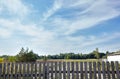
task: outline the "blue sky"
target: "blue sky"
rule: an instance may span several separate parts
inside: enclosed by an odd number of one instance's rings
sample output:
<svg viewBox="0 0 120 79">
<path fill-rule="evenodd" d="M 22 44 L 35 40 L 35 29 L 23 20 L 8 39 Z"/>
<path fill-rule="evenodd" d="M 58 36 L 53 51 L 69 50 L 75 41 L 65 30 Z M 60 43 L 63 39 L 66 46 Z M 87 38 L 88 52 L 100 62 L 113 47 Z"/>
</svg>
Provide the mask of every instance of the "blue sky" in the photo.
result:
<svg viewBox="0 0 120 79">
<path fill-rule="evenodd" d="M 102 52 L 108 51 L 107 50 L 111 51 L 115 51 L 120 50 L 120 4 L 120 0 L 0 0 L 0 55 L 6 54 L 9 55 L 16 55 L 22 47 L 27 47 L 40 55 L 57 54 L 64 52 L 84 53 L 88 53 L 93 51 L 96 48 L 100 48 L 98 49 Z"/>
</svg>

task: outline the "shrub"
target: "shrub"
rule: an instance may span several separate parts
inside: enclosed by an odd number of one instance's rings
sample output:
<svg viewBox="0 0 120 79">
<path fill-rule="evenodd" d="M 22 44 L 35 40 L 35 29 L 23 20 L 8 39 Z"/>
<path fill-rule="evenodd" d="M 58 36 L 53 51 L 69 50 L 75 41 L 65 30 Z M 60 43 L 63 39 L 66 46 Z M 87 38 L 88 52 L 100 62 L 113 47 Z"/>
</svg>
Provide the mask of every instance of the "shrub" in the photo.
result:
<svg viewBox="0 0 120 79">
<path fill-rule="evenodd" d="M 0 63 L 4 62 L 4 59 L 2 58 L 0 58 Z"/>
<path fill-rule="evenodd" d="M 40 57 L 31 50 L 30 52 L 27 48 L 26 51 L 23 47 L 20 52 L 18 52 L 20 53 L 16 55 L 17 61 L 20 62 L 33 62 L 35 61 Z"/>
</svg>

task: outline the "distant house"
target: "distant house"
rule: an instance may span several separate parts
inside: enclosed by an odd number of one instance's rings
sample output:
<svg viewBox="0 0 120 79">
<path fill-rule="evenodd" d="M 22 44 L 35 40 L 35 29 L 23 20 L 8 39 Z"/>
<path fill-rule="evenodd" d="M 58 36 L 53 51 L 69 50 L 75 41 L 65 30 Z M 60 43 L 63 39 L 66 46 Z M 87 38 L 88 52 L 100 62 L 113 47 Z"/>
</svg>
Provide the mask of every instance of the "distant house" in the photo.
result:
<svg viewBox="0 0 120 79">
<path fill-rule="evenodd" d="M 111 61 L 109 62 L 114 61 L 119 61 L 120 63 L 120 50 L 119 52 L 113 53 L 108 54 L 107 59 L 107 61 Z"/>
</svg>

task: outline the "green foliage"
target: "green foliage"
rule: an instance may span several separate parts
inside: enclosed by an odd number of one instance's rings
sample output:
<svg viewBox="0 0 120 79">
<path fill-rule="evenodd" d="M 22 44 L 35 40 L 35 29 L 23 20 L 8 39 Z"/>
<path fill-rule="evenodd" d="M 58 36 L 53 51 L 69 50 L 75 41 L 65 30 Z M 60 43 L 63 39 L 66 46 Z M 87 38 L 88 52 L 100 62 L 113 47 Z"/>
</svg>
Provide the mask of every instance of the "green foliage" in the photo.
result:
<svg viewBox="0 0 120 79">
<path fill-rule="evenodd" d="M 47 61 L 47 57 L 45 55 L 43 60 L 46 61 Z"/>
<path fill-rule="evenodd" d="M 106 51 L 106 59 L 109 53 L 109 51 Z"/>
<path fill-rule="evenodd" d="M 15 62 L 15 61 L 20 62 L 33 62 L 37 60 L 38 59 L 48 60 L 49 59 L 98 59 L 106 56 L 107 52 L 106 54 L 102 53 L 101 54 L 98 50 L 98 48 L 95 48 L 97 49 L 92 52 L 88 54 L 84 54 L 80 53 L 76 54 L 77 53 L 61 53 L 56 55 L 52 55 L 44 56 L 43 55 L 39 56 L 32 51 L 33 50 L 29 51 L 29 49 L 26 49 L 22 48 L 19 53 L 15 56 L 10 56 L 6 55 L 0 56 L 0 57 L 4 59 L 4 61 Z"/>
<path fill-rule="evenodd" d="M 0 58 L 0 63 L 1 63 L 5 60 L 3 58 Z"/>
<path fill-rule="evenodd" d="M 14 56 L 9 56 L 8 59 L 9 62 L 16 62 L 16 57 Z"/>
<path fill-rule="evenodd" d="M 49 55 L 45 57 L 46 56 L 39 56 L 39 59 L 45 59 L 43 58 L 52 59 L 92 59 L 101 58 L 106 55 L 103 53 L 99 53 L 98 52 L 99 56 L 97 56 L 97 53 L 93 51 L 93 52 L 88 54 L 84 54 L 80 53 L 82 54 L 69 53 L 61 53 L 57 55 Z"/>
<path fill-rule="evenodd" d="M 95 48 L 97 49 L 92 52 L 94 53 L 96 58 L 99 59 L 100 58 L 100 54 L 98 50 L 98 48 Z"/>
<path fill-rule="evenodd" d="M 39 56 L 32 51 L 33 50 L 29 51 L 27 48 L 26 51 L 23 47 L 20 52 L 18 52 L 20 53 L 16 55 L 17 61 L 20 62 L 33 62 L 37 60 Z"/>
<path fill-rule="evenodd" d="M 4 61 L 8 61 L 8 57 L 10 57 L 8 55 L 4 55 L 0 57 L 4 59 Z"/>
</svg>

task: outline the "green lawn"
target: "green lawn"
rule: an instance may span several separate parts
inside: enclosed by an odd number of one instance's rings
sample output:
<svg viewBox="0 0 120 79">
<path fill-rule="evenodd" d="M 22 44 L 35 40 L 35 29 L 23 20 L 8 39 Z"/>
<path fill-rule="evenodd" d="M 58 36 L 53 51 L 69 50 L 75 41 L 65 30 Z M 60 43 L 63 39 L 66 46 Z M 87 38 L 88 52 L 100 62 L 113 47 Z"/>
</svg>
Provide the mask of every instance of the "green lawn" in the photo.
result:
<svg viewBox="0 0 120 79">
<path fill-rule="evenodd" d="M 58 61 L 67 62 L 96 62 L 100 60 L 97 59 L 49 59 L 46 61 L 55 61 L 60 62 Z M 39 61 L 44 61 L 42 60 L 36 60 Z"/>
</svg>

